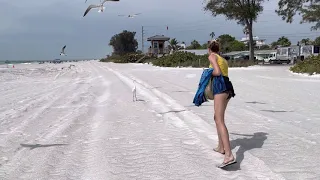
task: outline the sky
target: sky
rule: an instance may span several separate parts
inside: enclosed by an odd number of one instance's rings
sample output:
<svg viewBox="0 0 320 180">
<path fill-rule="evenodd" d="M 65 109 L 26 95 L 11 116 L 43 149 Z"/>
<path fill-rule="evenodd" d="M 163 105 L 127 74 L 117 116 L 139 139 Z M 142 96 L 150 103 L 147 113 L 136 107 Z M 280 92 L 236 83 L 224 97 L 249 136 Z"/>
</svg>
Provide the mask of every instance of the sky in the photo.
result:
<svg viewBox="0 0 320 180">
<path fill-rule="evenodd" d="M 141 49 L 142 35 L 142 25 L 144 28 L 144 44 L 145 50 L 150 46 L 150 42 L 146 41 L 148 37 L 159 34 L 175 38 L 180 42 L 184 41 L 188 45 L 193 39 L 197 40 L 202 44 L 206 42 L 210 39 L 209 33 L 215 32 L 216 36 L 223 34 L 229 34 L 235 37 L 239 40 L 244 36 L 242 30 L 243 28 L 234 21 L 228 21 L 224 16 L 212 17 L 210 13 L 203 11 L 203 0 L 184 0 L 121 0 L 118 2 L 109 2 L 105 3 L 106 10 L 102 13 L 98 13 L 96 8 L 92 10 L 83 18 L 83 13 L 90 4 L 96 4 L 100 0 L 88 0 L 86 4 L 84 0 L 54 0 L 46 1 L 42 0 L 24 1 L 0 0 L 0 60 L 50 60 L 58 58 L 63 59 L 94 59 L 104 57 L 112 52 L 112 47 L 108 46 L 109 41 L 112 36 L 125 30 L 136 31 L 136 38 L 139 43 L 139 49 Z M 281 20 L 281 17 L 277 16 L 274 11 L 277 7 L 277 0 L 272 0 L 264 3 L 264 12 L 259 15 L 258 22 L 254 24 L 254 35 L 264 39 L 269 43 L 273 42 L 282 36 L 287 36 L 294 44 L 303 38 L 309 38 L 314 39 L 320 35 L 320 32 L 310 31 L 311 24 L 299 24 L 300 17 L 296 17 L 293 23 L 289 24 Z M 135 18 L 129 18 L 117 16 L 121 14 L 133 14 L 136 13 L 142 13 Z M 61 49 L 66 44 L 66 57 L 59 56 Z"/>
</svg>

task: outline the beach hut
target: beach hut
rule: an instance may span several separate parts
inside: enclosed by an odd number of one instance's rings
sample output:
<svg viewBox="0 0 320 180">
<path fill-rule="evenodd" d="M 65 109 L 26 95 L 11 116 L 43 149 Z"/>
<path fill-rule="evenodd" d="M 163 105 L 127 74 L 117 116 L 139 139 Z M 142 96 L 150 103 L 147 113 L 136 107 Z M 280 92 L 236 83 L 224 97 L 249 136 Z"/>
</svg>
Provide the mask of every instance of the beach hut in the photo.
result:
<svg viewBox="0 0 320 180">
<path fill-rule="evenodd" d="M 148 38 L 146 40 L 151 42 L 151 45 L 148 50 L 149 55 L 157 55 L 155 56 L 167 54 L 169 53 L 169 51 L 165 43 L 165 42 L 170 40 L 170 38 L 163 35 L 156 35 Z"/>
</svg>

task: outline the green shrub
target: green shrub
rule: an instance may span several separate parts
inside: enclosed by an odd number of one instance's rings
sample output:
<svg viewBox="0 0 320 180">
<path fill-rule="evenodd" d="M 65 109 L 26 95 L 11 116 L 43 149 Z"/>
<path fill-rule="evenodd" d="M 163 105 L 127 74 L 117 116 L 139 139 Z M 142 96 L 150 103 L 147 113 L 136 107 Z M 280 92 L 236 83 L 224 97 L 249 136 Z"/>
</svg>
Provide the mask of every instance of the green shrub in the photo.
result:
<svg viewBox="0 0 320 180">
<path fill-rule="evenodd" d="M 133 63 L 137 61 L 143 57 L 144 55 L 145 54 L 133 53 L 127 53 L 129 54 L 119 55 L 114 54 L 106 58 L 101 59 L 100 61 L 102 62 L 106 62 L 123 63 Z M 145 57 L 142 61 L 139 62 L 141 63 L 143 63 L 151 58 L 148 57 Z"/>
<path fill-rule="evenodd" d="M 208 55 L 195 55 L 194 53 L 188 52 L 176 52 L 174 53 L 157 59 L 152 62 L 154 66 L 169 67 L 209 67 L 209 64 Z M 247 60 L 229 60 L 228 63 L 229 67 L 246 67 L 251 66 L 257 64 L 257 63 Z"/>
<path fill-rule="evenodd" d="M 228 66 L 231 67 L 247 67 L 255 65 L 259 64 L 258 63 L 254 61 L 246 60 L 229 60 L 228 62 Z"/>
<path fill-rule="evenodd" d="M 312 75 L 314 73 L 320 74 L 320 55 L 316 56 L 311 56 L 302 61 L 299 61 L 298 63 L 291 67 L 290 68 L 291 71 L 297 73 L 309 73 L 307 74 Z"/>
<path fill-rule="evenodd" d="M 173 54 L 161 57 L 153 61 L 153 65 L 157 66 L 166 67 L 179 67 L 177 66 L 186 67 L 190 66 L 193 67 L 207 67 L 209 66 L 209 62 L 208 61 L 207 56 L 195 55 L 194 53 L 186 52 L 175 52 Z"/>
<path fill-rule="evenodd" d="M 158 58 L 150 57 L 146 56 L 143 60 L 138 63 L 141 63 L 152 62 L 153 65 L 163 67 L 209 67 L 209 64 L 208 55 L 195 55 L 194 53 L 188 52 L 183 52 L 179 51 L 169 55 L 168 55 Z M 120 55 L 113 55 L 106 58 L 101 59 L 100 61 L 103 62 L 126 63 L 133 63 L 135 62 L 144 56 L 143 54 L 131 53 L 130 54 Z M 257 63 L 247 60 L 229 60 L 228 63 L 229 67 L 246 67 L 251 66 L 257 64 Z"/>
</svg>

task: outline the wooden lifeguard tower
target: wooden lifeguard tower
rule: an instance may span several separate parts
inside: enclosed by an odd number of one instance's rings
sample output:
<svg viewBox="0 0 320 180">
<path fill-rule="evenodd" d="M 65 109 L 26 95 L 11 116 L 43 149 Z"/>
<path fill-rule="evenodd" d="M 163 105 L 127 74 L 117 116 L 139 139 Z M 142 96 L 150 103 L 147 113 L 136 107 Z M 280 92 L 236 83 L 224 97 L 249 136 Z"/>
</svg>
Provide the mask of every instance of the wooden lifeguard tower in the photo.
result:
<svg viewBox="0 0 320 180">
<path fill-rule="evenodd" d="M 170 38 L 163 35 L 157 35 L 147 38 L 147 41 L 151 41 L 151 45 L 148 50 L 148 54 L 151 55 L 155 55 L 155 56 L 167 54 L 169 53 L 169 51 L 165 44 L 165 42 L 170 40 Z"/>
</svg>

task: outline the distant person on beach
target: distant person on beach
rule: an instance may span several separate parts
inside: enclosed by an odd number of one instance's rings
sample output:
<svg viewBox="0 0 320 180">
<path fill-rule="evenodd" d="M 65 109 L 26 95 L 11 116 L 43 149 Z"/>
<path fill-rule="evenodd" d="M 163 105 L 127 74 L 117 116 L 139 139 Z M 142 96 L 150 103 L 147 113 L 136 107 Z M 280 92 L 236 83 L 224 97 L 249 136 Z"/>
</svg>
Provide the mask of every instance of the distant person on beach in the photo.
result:
<svg viewBox="0 0 320 180">
<path fill-rule="evenodd" d="M 233 155 L 231 151 L 229 138 L 229 134 L 227 128 L 225 124 L 225 113 L 227 105 L 230 99 L 235 96 L 235 93 L 231 82 L 228 77 L 228 63 L 224 58 L 219 55 L 220 46 L 218 41 L 213 40 L 208 43 L 208 49 L 210 65 L 209 68 L 213 68 L 214 70 L 212 74 L 213 76 L 217 77 L 221 76 L 222 81 L 213 83 L 214 89 L 214 118 L 216 125 L 218 137 L 219 138 L 218 147 L 213 149 L 214 151 L 225 155 L 224 160 L 222 164 L 217 167 L 222 168 L 232 164 L 236 163 L 236 159 Z M 219 92 L 215 92 L 215 91 L 222 90 Z"/>
</svg>

